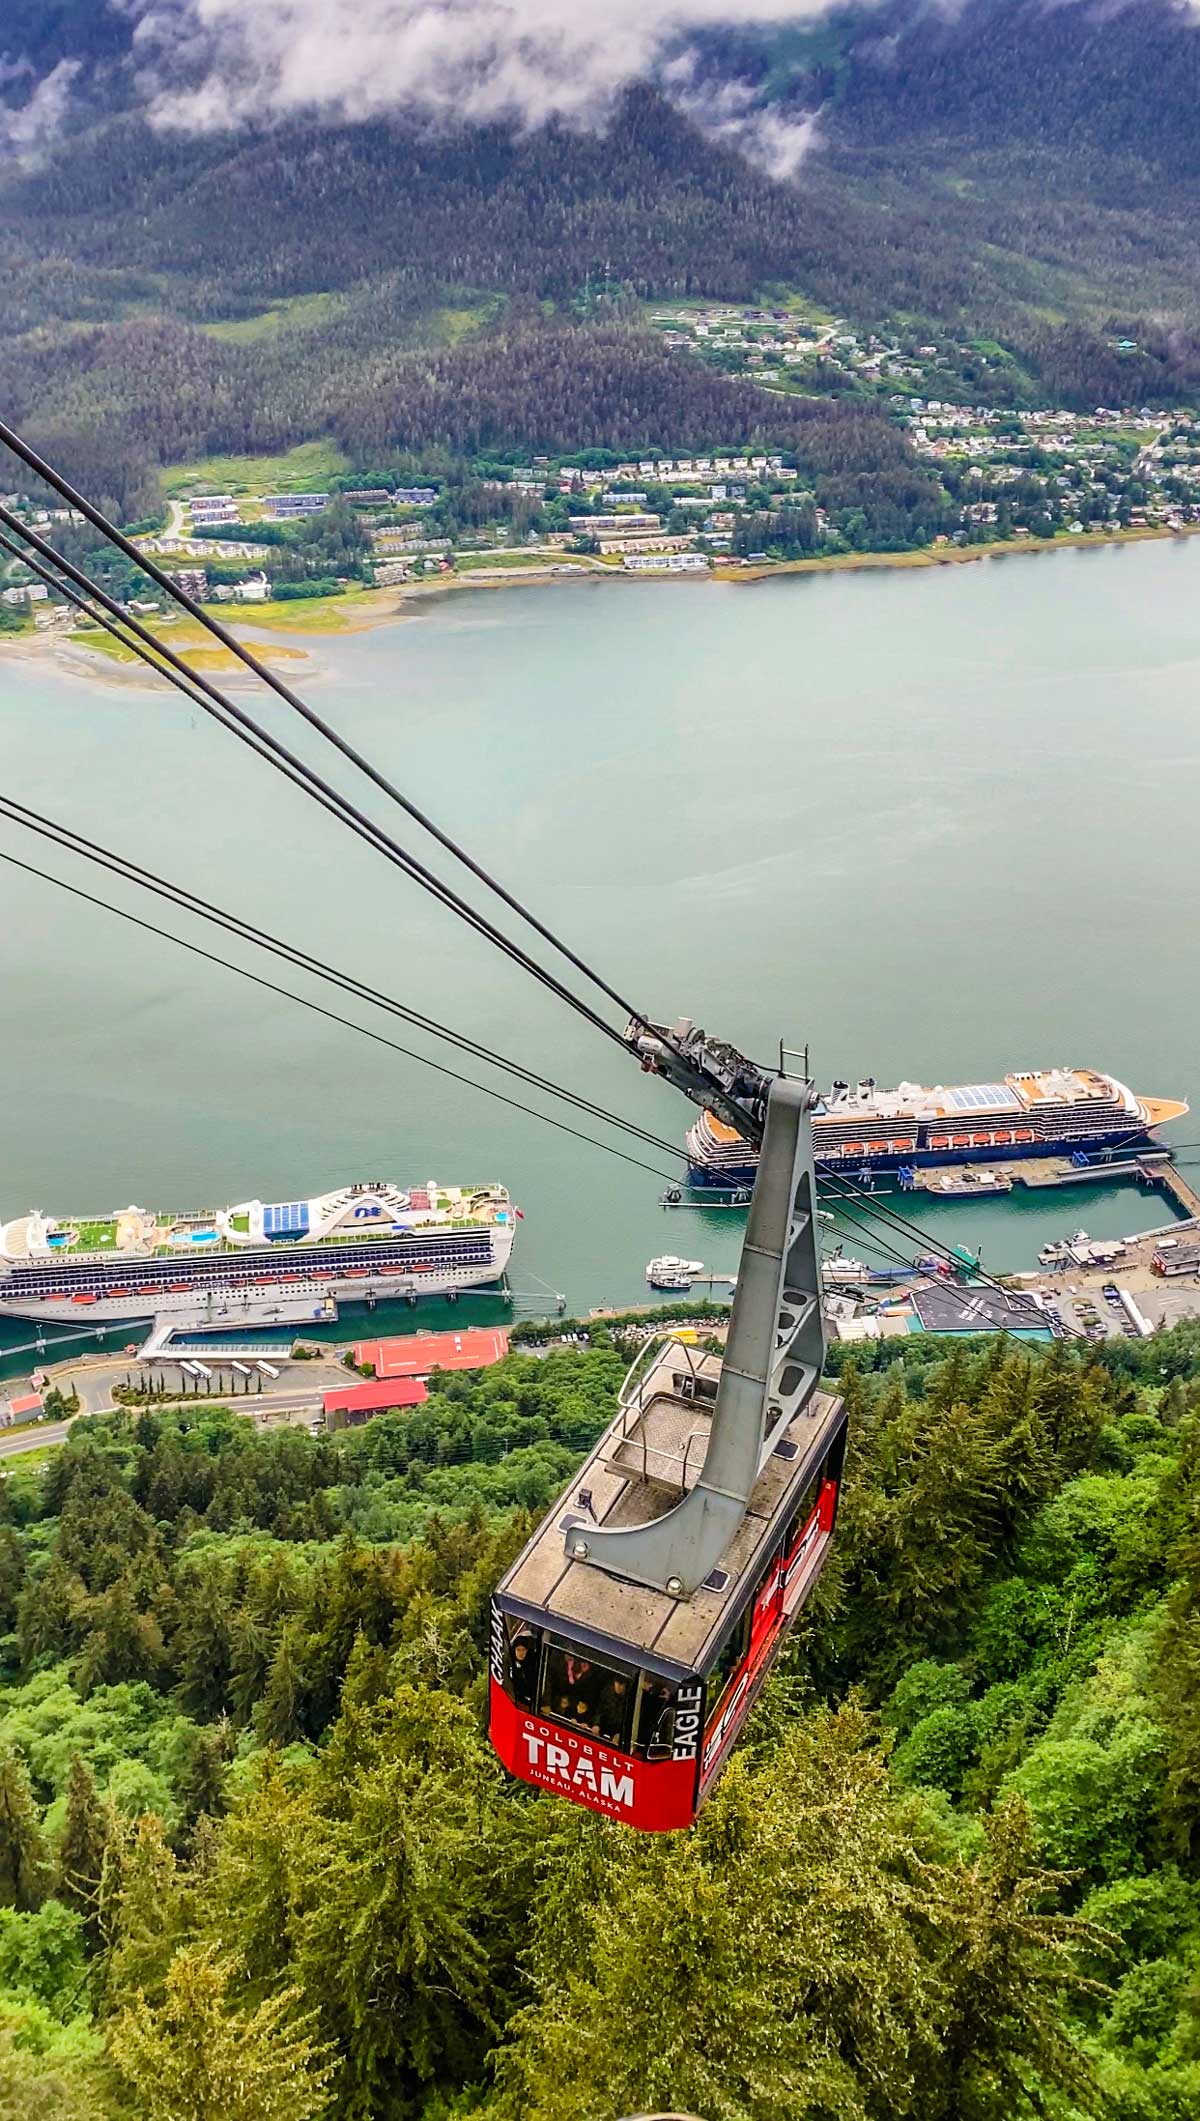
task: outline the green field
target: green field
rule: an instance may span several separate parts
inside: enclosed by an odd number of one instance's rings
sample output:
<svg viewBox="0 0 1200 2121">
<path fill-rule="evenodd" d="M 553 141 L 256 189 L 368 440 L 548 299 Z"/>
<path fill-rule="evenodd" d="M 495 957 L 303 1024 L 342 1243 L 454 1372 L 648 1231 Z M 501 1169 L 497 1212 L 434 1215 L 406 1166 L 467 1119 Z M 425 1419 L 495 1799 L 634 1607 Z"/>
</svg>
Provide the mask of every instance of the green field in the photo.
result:
<svg viewBox="0 0 1200 2121">
<path fill-rule="evenodd" d="M 189 464 L 166 465 L 162 470 L 163 486 L 172 499 L 196 493 L 237 493 L 272 491 L 298 492 L 320 490 L 330 478 L 347 472 L 351 467 L 337 444 L 330 439 L 304 443 L 283 454 L 256 456 L 217 455 Z"/>
<path fill-rule="evenodd" d="M 580 556 L 567 553 L 533 553 L 516 550 L 497 549 L 493 552 L 455 555 L 456 572 L 462 573 L 507 568 L 534 570 L 561 563 L 565 560 L 578 560 Z"/>
<path fill-rule="evenodd" d="M 286 327 L 308 327 L 327 321 L 341 306 L 343 297 L 330 293 L 312 293 L 282 299 L 267 310 L 251 316 L 208 323 L 201 327 L 209 337 L 233 344 L 256 343 L 268 339 Z"/>
</svg>

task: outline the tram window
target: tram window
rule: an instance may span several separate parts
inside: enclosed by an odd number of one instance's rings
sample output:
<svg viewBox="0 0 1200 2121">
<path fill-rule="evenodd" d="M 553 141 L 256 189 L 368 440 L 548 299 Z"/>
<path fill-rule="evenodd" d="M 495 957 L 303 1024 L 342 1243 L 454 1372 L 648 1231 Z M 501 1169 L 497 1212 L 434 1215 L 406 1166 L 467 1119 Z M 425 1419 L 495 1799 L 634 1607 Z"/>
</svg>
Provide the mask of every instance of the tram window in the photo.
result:
<svg viewBox="0 0 1200 2121">
<path fill-rule="evenodd" d="M 589 1657 L 575 1648 L 567 1648 L 550 1640 L 546 1654 L 539 1701 L 540 1713 L 552 1721 L 579 1729 L 620 1750 L 627 1750 L 634 1694 L 632 1674 Z"/>
<path fill-rule="evenodd" d="M 807 1486 L 788 1528 L 784 1541 L 785 1549 L 793 1545 L 803 1531 L 817 1505 L 827 1474 L 828 1459 L 818 1466 Z"/>
<path fill-rule="evenodd" d="M 706 1694 L 708 1710 L 710 1715 L 720 1701 L 730 1677 L 744 1656 L 747 1649 L 752 1605 L 744 1612 L 721 1651 L 706 1680 Z"/>
<path fill-rule="evenodd" d="M 506 1625 L 508 1634 L 507 1655 L 508 1691 L 517 1705 L 531 1711 L 536 1703 L 540 1634 L 526 1623 L 509 1621 Z"/>
<path fill-rule="evenodd" d="M 667 1759 L 673 1756 L 676 1690 L 669 1681 L 647 1673 L 643 1674 L 638 1706 L 637 1724 L 631 1751 L 650 1760 Z"/>
</svg>

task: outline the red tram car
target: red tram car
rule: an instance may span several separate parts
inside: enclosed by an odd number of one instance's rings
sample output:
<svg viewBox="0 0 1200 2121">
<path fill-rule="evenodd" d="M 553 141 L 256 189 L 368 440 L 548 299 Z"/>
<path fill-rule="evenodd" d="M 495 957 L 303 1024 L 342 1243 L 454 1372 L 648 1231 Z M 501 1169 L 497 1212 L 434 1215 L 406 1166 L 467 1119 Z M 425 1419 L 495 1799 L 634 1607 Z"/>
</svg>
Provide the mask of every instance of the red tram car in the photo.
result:
<svg viewBox="0 0 1200 2121">
<path fill-rule="evenodd" d="M 764 1459 L 739 1528 L 721 1559 L 691 1596 L 619 1579 L 568 1552 L 564 1540 L 591 1525 L 638 1525 L 658 1518 L 693 1487 L 702 1468 L 722 1359 L 670 1338 L 645 1348 L 623 1385 L 617 1418 L 568 1490 L 499 1584 L 493 1600 L 491 1622 L 490 1737 L 500 1760 L 514 1776 L 636 1827 L 659 1832 L 691 1825 L 725 1762 L 780 1646 L 819 1573 L 834 1529 L 846 1443 L 846 1418 L 841 1400 L 810 1389 Z"/>
</svg>

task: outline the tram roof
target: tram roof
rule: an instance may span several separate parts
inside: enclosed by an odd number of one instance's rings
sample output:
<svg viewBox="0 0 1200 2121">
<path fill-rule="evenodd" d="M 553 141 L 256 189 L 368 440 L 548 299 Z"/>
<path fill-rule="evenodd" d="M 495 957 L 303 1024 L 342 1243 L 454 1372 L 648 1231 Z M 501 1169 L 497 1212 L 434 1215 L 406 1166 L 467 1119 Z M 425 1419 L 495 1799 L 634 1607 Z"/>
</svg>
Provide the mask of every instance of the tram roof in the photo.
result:
<svg viewBox="0 0 1200 2121">
<path fill-rule="evenodd" d="M 741 1525 L 711 1576 L 687 1599 L 611 1576 L 597 1562 L 568 1559 L 564 1548 L 567 1524 L 588 1521 L 578 1497 L 590 1492 L 595 1522 L 610 1526 L 641 1524 L 664 1515 L 699 1478 L 713 1401 L 683 1396 L 677 1380 L 689 1374 L 712 1391 L 720 1374 L 721 1358 L 668 1341 L 642 1383 L 635 1403 L 624 1406 L 497 1588 L 497 1601 L 509 1613 L 675 1678 L 704 1669 L 728 1622 L 740 1612 L 779 1532 L 838 1429 L 843 1402 L 818 1390 L 783 1432 L 760 1474 Z"/>
</svg>

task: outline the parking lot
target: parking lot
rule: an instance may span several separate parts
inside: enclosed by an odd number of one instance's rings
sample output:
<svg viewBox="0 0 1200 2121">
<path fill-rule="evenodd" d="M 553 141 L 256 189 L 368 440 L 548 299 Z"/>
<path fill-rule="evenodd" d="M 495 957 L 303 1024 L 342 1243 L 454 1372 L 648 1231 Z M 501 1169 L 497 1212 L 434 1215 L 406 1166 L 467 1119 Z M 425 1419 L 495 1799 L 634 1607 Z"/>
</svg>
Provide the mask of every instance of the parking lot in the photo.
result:
<svg viewBox="0 0 1200 2121">
<path fill-rule="evenodd" d="M 1048 1320 L 1056 1331 L 1073 1338 L 1078 1337 L 1096 1342 L 1111 1338 L 1140 1338 L 1139 1329 L 1122 1302 L 1117 1281 L 1108 1278 L 1103 1283 L 1060 1281 L 1038 1292 L 1044 1297 Z M 1132 1296 L 1132 1301 L 1144 1312 L 1144 1302 L 1140 1296 Z"/>
</svg>

